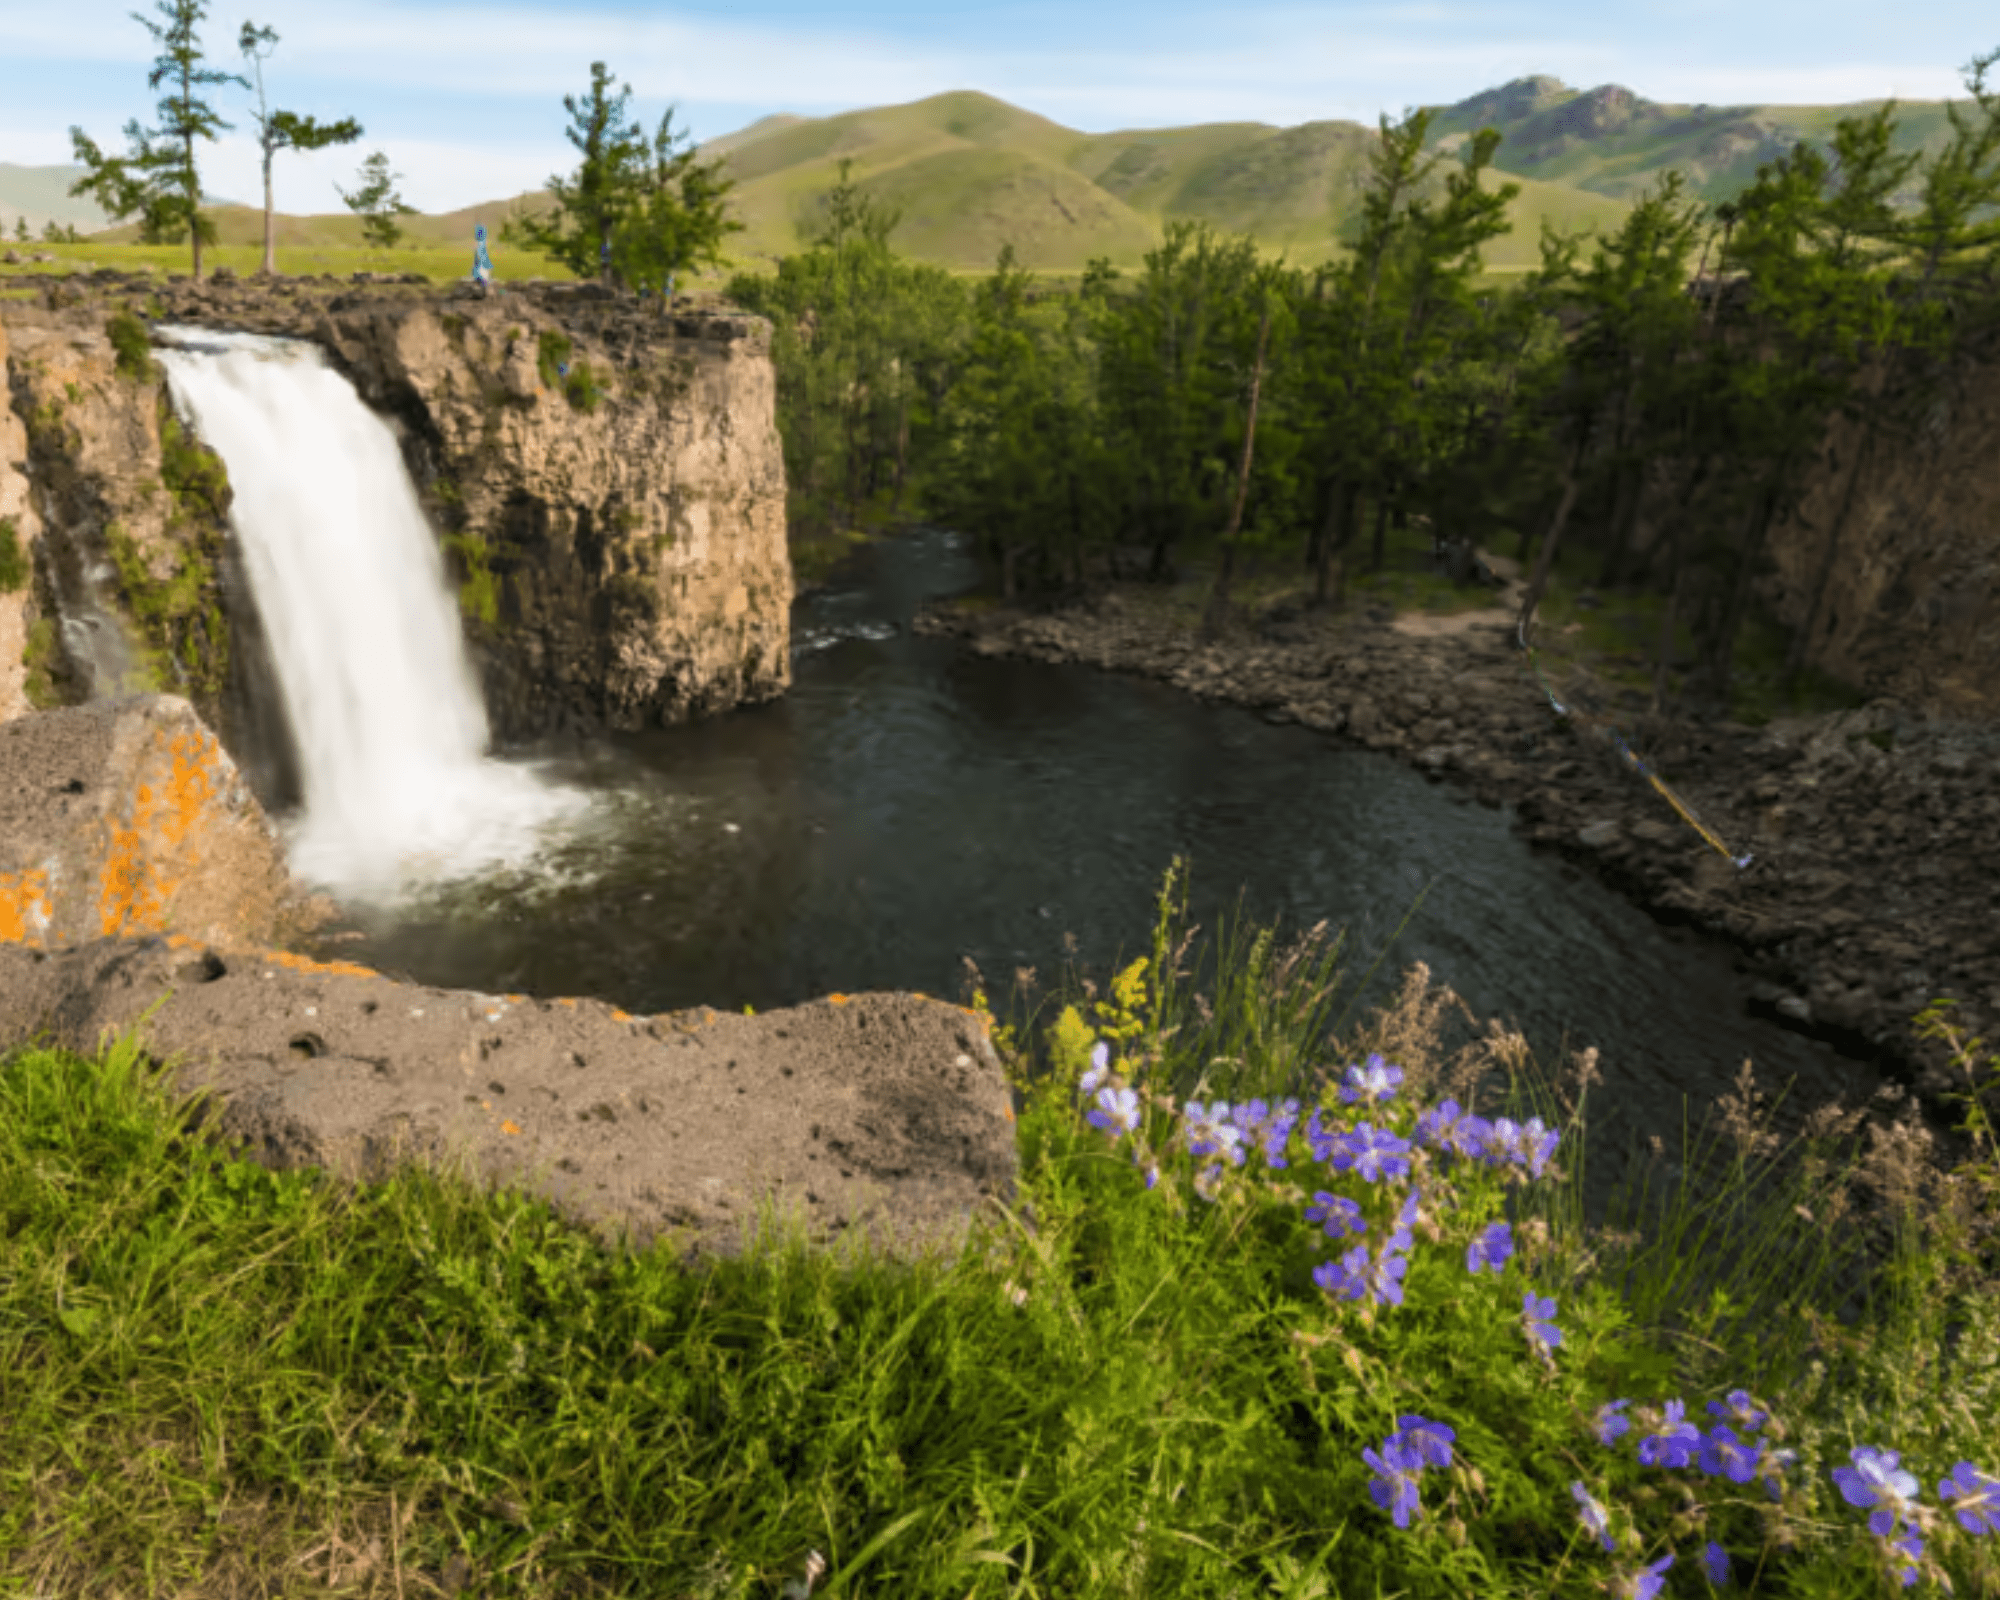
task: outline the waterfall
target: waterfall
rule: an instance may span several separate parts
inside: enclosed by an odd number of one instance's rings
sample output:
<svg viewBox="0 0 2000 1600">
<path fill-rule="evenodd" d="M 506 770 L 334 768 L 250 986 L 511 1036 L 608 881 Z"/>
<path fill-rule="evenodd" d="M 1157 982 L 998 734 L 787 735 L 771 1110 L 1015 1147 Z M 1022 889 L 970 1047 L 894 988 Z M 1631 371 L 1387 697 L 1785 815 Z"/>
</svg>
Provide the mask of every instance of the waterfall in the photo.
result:
<svg viewBox="0 0 2000 1600">
<path fill-rule="evenodd" d="M 454 878 L 529 854 L 552 824 L 583 809 L 582 795 L 544 785 L 528 769 L 487 758 L 489 728 L 434 534 L 414 494 L 392 431 L 308 343 L 190 328 L 162 328 L 160 355 L 176 405 L 226 465 L 234 495 L 231 513 L 299 755 L 303 805 L 283 826 L 293 871 L 338 895 L 381 900 L 424 880 Z"/>
</svg>

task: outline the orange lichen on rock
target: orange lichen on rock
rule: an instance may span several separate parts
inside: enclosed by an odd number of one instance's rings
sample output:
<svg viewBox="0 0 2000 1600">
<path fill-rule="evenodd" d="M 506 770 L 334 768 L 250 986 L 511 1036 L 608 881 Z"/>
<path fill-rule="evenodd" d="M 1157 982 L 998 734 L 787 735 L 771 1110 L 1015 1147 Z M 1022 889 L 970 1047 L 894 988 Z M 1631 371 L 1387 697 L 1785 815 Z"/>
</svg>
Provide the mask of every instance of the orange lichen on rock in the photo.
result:
<svg viewBox="0 0 2000 1600">
<path fill-rule="evenodd" d="M 282 950 L 266 950 L 261 959 L 293 971 L 370 978 L 381 976 L 375 970 L 358 964 L 343 961 L 323 962 Z"/>
<path fill-rule="evenodd" d="M 129 825 L 109 817 L 98 900 L 99 932 L 104 936 L 165 931 L 169 903 L 184 877 L 200 864 L 201 854 L 189 843 L 218 794 L 214 770 L 217 742 L 203 731 L 185 730 L 174 736 L 161 729 L 155 732 L 147 766 L 163 760 L 166 770 L 163 782 L 137 784 Z"/>
<path fill-rule="evenodd" d="M 0 941 L 15 943 L 39 942 L 51 919 L 52 905 L 47 871 L 38 869 L 12 874 L 0 875 Z"/>
</svg>

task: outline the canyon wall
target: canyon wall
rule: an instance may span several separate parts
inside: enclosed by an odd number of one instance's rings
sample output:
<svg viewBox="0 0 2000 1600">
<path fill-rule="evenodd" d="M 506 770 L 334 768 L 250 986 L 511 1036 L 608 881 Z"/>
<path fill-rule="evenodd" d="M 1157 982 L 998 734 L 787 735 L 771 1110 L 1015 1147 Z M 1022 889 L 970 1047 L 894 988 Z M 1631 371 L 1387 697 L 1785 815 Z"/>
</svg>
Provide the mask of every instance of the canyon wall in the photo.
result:
<svg viewBox="0 0 2000 1600">
<path fill-rule="evenodd" d="M 176 420 L 161 377 L 132 339 L 150 321 L 310 338 L 391 425 L 445 549 L 497 737 L 663 724 L 778 695 L 789 685 L 791 573 L 785 542 L 784 481 L 766 323 L 715 306 L 670 316 L 592 297 L 588 286 L 548 286 L 494 295 L 411 284 L 148 282 L 105 274 L 46 287 L 39 303 L 5 306 L 7 407 L 0 429 L 0 516 L 17 500 L 16 539 L 30 567 L 24 587 L 0 594 L 0 646 L 19 633 L 0 684 L 0 714 L 75 703 L 112 688 L 183 694 L 234 750 L 272 745 L 269 675 L 227 528 L 227 473 Z"/>
<path fill-rule="evenodd" d="M 1852 496 L 1812 634 L 1812 663 L 1834 677 L 1940 717 L 1979 721 L 2000 720 L 2000 348 L 1957 358 L 1918 412 L 1911 438 L 1881 434 L 1861 460 L 1862 424 L 1838 418 L 1830 431 L 1830 451 L 1817 462 L 1799 516 L 1772 530 L 1770 549 L 1774 570 L 1764 588 L 1777 618 L 1793 630 L 1804 624 L 1829 535 L 1851 490 Z"/>
</svg>

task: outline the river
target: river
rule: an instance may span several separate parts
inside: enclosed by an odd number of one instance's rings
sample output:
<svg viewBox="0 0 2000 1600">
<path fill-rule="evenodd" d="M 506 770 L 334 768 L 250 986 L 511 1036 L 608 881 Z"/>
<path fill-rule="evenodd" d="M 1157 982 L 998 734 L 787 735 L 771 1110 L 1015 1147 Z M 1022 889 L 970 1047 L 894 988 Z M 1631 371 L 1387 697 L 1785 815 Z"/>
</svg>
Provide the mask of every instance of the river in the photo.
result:
<svg viewBox="0 0 2000 1600">
<path fill-rule="evenodd" d="M 642 1014 L 700 1005 L 767 1010 L 831 992 L 903 989 L 962 999 L 967 958 L 978 964 L 1002 1017 L 1015 969 L 1034 967 L 1045 985 L 1063 971 L 1066 934 L 1093 973 L 1148 950 L 1163 873 L 1177 855 L 1191 864 L 1191 915 L 1208 931 L 1239 905 L 1245 926 L 1279 923 L 1282 937 L 1322 919 L 1347 930 L 1348 994 L 1418 901 L 1365 998 L 1381 1000 L 1412 961 L 1422 960 L 1480 1015 L 1508 1019 L 1547 1066 L 1592 1043 L 1606 1081 L 1592 1099 L 1593 1190 L 1601 1197 L 1624 1149 L 1655 1132 L 1677 1151 L 1681 1126 L 1727 1088 L 1746 1057 L 1794 1111 L 1880 1083 L 1871 1068 L 1747 1014 L 1748 987 L 1726 950 L 1690 931 L 1666 928 L 1577 869 L 1518 838 L 1507 808 L 1490 809 L 1386 757 L 1132 677 L 972 654 L 952 640 L 912 636 L 908 625 L 924 599 L 970 588 L 978 572 L 963 538 L 930 528 L 864 551 L 794 610 L 794 688 L 780 700 L 691 725 L 606 738 L 584 750 L 532 752 L 545 775 L 590 793 L 593 804 L 533 860 L 378 904 L 345 902 L 347 938 L 319 948 L 425 983 L 495 992 L 595 996 Z"/>
</svg>

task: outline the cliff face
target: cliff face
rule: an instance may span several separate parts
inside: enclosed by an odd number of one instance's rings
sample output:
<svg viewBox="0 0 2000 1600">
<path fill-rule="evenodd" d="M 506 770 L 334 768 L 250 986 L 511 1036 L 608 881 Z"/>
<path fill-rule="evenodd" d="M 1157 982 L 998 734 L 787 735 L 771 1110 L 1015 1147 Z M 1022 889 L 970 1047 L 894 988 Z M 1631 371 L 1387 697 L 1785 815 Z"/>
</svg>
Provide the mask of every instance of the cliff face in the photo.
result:
<svg viewBox="0 0 2000 1600">
<path fill-rule="evenodd" d="M 226 532 L 227 478 L 174 420 L 161 377 L 115 350 L 107 329 L 120 309 L 176 322 L 311 338 L 400 433 L 406 461 L 446 548 L 495 731 L 502 738 L 670 722 L 777 695 L 789 685 L 790 567 L 785 545 L 784 483 L 765 323 L 716 311 L 663 318 L 555 289 L 481 299 L 409 285 L 349 287 L 286 279 L 274 286 L 178 282 L 144 289 L 124 281 L 58 289 L 43 308 L 9 307 L 8 390 L 26 449 L 16 448 L 46 526 L 19 523 L 34 573 L 23 600 L 0 594 L 0 631 L 13 601 L 27 638 L 7 658 L 30 657 L 15 694 L 42 706 L 79 702 L 114 671 L 121 687 L 186 694 L 229 742 L 267 717 L 251 691 L 261 647 Z M 7 503 L 8 433 L 0 430 L 0 515 Z M 108 616 L 97 630 L 75 625 L 96 603 Z"/>
<path fill-rule="evenodd" d="M 1911 440 L 1879 436 L 1861 464 L 1813 633 L 1811 661 L 1837 678 L 1939 716 L 1979 721 L 2000 720 L 2000 350 L 1962 361 L 1945 377 Z M 1772 530 L 1770 548 L 1775 570 L 1766 588 L 1779 619 L 1794 629 L 1804 624 L 1815 581 L 1859 455 L 1862 425 L 1840 418 L 1831 430 L 1832 457 L 1821 457 L 1798 518 Z"/>
</svg>

